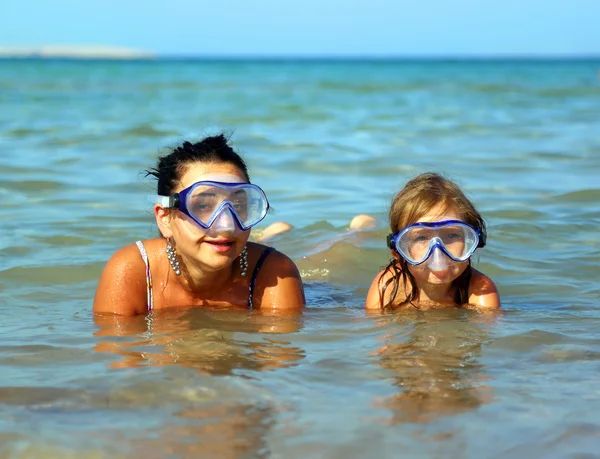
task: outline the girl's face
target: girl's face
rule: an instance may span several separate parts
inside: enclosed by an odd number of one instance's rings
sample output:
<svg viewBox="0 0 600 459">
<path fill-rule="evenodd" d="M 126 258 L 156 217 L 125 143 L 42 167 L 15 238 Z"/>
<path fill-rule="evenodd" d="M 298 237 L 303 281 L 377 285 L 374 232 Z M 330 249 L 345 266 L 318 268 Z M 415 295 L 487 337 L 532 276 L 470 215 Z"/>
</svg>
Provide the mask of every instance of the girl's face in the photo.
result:
<svg viewBox="0 0 600 459">
<path fill-rule="evenodd" d="M 167 219 L 158 221 L 163 236 L 174 238 L 177 252 L 186 262 L 196 264 L 204 271 L 215 272 L 229 267 L 242 251 L 250 234 L 250 230 L 244 231 L 239 228 L 229 212 L 222 214 L 209 229 L 204 229 L 188 216 L 176 209 L 171 209 Z M 216 181 L 234 183 L 247 183 L 245 176 L 236 166 L 226 163 L 197 163 L 190 164 L 173 192 L 179 192 L 193 184 L 200 181 Z"/>
<path fill-rule="evenodd" d="M 429 268 L 427 262 L 414 266 L 408 264 L 408 270 L 414 277 L 418 285 L 432 284 L 433 285 L 440 285 L 449 284 L 458 278 L 465 270 L 469 264 L 468 260 L 461 262 L 457 262 L 452 260 L 439 249 L 434 249 L 438 252 L 436 256 L 444 257 L 445 264 L 445 268 L 441 270 L 433 270 Z M 453 209 L 442 205 L 438 205 L 430 210 L 427 214 L 423 216 L 414 223 L 425 222 L 436 222 L 448 220 L 463 220 L 461 216 Z"/>
</svg>

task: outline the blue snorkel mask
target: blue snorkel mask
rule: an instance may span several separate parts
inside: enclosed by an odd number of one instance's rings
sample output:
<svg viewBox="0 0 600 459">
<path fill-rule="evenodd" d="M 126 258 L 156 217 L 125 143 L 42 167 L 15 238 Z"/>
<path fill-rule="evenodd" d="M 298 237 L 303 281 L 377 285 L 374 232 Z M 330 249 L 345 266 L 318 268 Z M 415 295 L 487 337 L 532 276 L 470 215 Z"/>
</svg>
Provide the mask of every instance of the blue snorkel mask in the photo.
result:
<svg viewBox="0 0 600 459">
<path fill-rule="evenodd" d="M 152 201 L 164 208 L 176 208 L 196 222 L 201 227 L 207 230 L 212 227 L 226 227 L 233 230 L 232 221 L 243 231 L 247 231 L 265 218 L 270 207 L 267 197 L 263 190 L 256 185 L 248 183 L 212 181 L 199 181 L 179 192 L 168 196 L 151 196 Z"/>
<path fill-rule="evenodd" d="M 434 271 L 441 271 L 448 267 L 450 261 L 457 262 L 467 261 L 477 248 L 485 247 L 487 235 L 485 229 L 479 230 L 460 220 L 446 220 L 437 222 L 422 222 L 409 225 L 397 233 L 387 235 L 387 247 L 396 251 L 409 265 L 416 266 L 427 261 L 427 267 Z"/>
</svg>

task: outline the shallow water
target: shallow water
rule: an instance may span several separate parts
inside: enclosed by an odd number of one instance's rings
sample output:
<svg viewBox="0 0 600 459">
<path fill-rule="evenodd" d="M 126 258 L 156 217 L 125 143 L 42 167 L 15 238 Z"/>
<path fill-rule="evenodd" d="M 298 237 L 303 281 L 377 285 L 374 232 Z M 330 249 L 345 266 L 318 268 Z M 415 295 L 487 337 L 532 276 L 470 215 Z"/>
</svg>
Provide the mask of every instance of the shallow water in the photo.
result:
<svg viewBox="0 0 600 459">
<path fill-rule="evenodd" d="M 600 210 L 600 61 L 556 62 L 88 62 L 0 60 L 0 310 L 0 458 L 179 457 L 524 457 L 597 457 L 600 447 L 599 386 Z M 97 279 L 106 259 L 119 246 L 157 234 L 146 198 L 155 185 L 142 175 L 165 146 L 225 129 L 249 162 L 252 178 L 265 189 L 275 210 L 264 224 L 285 219 L 296 228 L 271 243 L 297 261 L 306 282 L 308 309 L 300 315 L 270 316 L 244 312 L 181 310 L 145 318 L 93 320 L 90 310 Z M 373 275 L 387 262 L 385 216 L 391 196 L 413 175 L 431 168 L 459 181 L 489 223 L 489 245 L 476 256 L 475 265 L 496 280 L 503 302 L 503 312 L 484 314 L 466 310 L 414 311 L 402 314 L 366 315 L 361 306 Z M 364 211 L 380 218 L 379 228 L 356 235 L 347 232 L 349 218 Z"/>
</svg>

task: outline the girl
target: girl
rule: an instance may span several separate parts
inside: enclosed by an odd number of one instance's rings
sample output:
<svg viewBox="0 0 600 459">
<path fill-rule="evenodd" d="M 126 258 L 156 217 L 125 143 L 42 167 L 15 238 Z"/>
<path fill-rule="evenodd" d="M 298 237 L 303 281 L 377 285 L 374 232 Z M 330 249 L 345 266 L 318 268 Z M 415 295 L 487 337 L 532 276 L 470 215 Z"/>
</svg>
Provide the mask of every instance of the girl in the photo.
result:
<svg viewBox="0 0 600 459">
<path fill-rule="evenodd" d="M 481 216 L 456 184 L 435 173 L 424 173 L 409 181 L 403 189 L 394 197 L 389 214 L 389 221 L 392 232 L 388 237 L 388 246 L 391 250 L 393 259 L 373 280 L 366 299 L 366 309 L 379 310 L 408 306 L 419 308 L 429 307 L 470 305 L 487 308 L 500 308 L 500 300 L 496 287 L 488 277 L 471 267 L 470 257 L 478 247 L 484 247 L 486 242 L 486 226 Z"/>
<path fill-rule="evenodd" d="M 246 165 L 241 157 L 229 146 L 225 137 L 221 135 L 207 138 L 195 144 L 187 142 L 159 159 L 157 167 L 147 173 L 157 178 L 157 194 L 155 198 L 154 213 L 162 237 L 144 241 L 121 248 L 110 258 L 101 276 L 94 301 L 93 312 L 131 316 L 146 313 L 152 310 L 186 306 L 259 308 L 265 310 L 302 308 L 305 302 L 302 283 L 297 267 L 288 257 L 268 247 L 248 241 L 251 228 L 265 217 L 269 208 L 268 200 L 262 189 L 250 181 Z"/>
</svg>

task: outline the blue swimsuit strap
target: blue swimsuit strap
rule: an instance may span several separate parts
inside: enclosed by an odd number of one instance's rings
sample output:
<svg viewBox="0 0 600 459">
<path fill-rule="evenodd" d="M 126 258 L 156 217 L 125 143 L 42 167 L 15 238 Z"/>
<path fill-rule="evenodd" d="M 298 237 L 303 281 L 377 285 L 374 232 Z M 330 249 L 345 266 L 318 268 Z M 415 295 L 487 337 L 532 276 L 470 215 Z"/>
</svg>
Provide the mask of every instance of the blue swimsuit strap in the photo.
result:
<svg viewBox="0 0 600 459">
<path fill-rule="evenodd" d="M 249 295 L 248 308 L 252 310 L 253 304 L 253 294 L 256 281 L 259 271 L 265 260 L 270 253 L 276 249 L 268 246 L 262 253 L 257 261 L 250 281 L 249 290 Z"/>
</svg>

